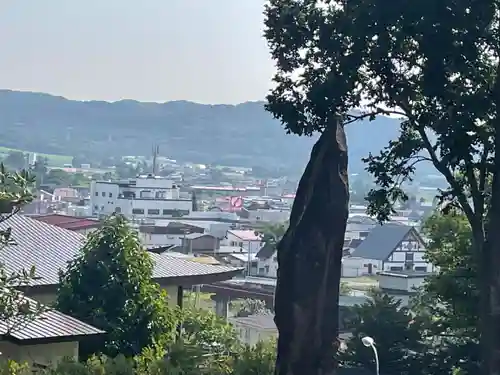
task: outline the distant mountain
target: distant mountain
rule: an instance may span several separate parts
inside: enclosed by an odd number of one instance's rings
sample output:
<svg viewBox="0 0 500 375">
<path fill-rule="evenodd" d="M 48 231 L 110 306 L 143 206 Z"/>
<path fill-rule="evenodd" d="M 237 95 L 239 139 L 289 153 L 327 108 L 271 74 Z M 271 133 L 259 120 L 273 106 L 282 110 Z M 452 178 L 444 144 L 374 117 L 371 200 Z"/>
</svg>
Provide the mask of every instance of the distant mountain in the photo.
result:
<svg viewBox="0 0 500 375">
<path fill-rule="evenodd" d="M 159 144 L 162 155 L 187 161 L 233 165 L 302 168 L 306 162 L 315 139 L 286 135 L 279 122 L 264 110 L 263 102 L 248 102 L 236 105 L 206 105 L 185 101 L 174 101 L 161 104 L 124 100 L 116 102 L 90 101 L 76 101 L 41 93 L 19 92 L 0 89 L 0 146 L 52 154 L 75 155 L 83 154 L 96 159 L 112 156 L 133 155 L 150 155 L 152 143 Z M 377 152 L 399 133 L 399 124 L 397 120 L 379 116 L 374 122 L 363 122 L 349 125 L 347 132 L 350 151 L 350 172 L 358 172 L 363 170 L 361 158 L 367 156 L 369 152 Z"/>
</svg>

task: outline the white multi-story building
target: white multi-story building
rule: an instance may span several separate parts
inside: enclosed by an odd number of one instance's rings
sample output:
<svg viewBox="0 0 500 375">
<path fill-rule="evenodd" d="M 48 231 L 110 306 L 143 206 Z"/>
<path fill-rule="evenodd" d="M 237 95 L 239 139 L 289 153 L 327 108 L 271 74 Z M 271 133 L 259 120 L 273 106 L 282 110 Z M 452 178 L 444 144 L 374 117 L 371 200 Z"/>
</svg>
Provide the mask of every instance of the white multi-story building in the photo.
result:
<svg viewBox="0 0 500 375">
<path fill-rule="evenodd" d="M 159 219 L 180 217 L 185 216 L 190 214 L 192 210 L 192 199 L 181 198 L 180 189 L 173 180 L 151 175 L 145 175 L 125 180 L 115 181 L 92 181 L 91 186 L 91 195 L 90 199 L 93 216 L 105 216 L 114 213 L 120 213 L 131 219 Z"/>
</svg>

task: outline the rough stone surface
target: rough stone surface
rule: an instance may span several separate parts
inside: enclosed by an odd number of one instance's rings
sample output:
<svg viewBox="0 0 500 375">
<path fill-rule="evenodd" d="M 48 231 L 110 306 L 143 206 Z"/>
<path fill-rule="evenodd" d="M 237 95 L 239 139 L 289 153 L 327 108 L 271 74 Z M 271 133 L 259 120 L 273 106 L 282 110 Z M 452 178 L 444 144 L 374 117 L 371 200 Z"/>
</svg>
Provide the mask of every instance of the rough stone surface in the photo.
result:
<svg viewBox="0 0 500 375">
<path fill-rule="evenodd" d="M 275 320 L 279 333 L 276 375 L 330 375 L 335 373 L 336 364 L 334 358 L 337 349 L 338 317 L 338 306 L 342 251 L 347 220 L 349 195 L 347 165 L 347 147 L 343 126 L 339 124 L 325 130 L 313 148 L 310 159 L 299 184 L 291 214 L 289 227 L 278 247 L 278 277 L 275 298 Z"/>
</svg>

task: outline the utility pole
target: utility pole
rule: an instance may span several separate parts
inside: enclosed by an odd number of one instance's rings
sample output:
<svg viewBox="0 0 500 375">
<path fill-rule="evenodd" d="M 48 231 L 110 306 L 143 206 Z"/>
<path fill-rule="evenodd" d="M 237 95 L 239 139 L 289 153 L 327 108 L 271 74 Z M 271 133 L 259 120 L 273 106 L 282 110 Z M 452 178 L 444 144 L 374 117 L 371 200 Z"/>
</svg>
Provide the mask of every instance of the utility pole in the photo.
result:
<svg viewBox="0 0 500 375">
<path fill-rule="evenodd" d="M 152 150 L 153 161 L 152 162 L 152 172 L 153 176 L 156 176 L 157 158 L 159 154 L 159 146 L 157 145 L 153 145 Z"/>
</svg>

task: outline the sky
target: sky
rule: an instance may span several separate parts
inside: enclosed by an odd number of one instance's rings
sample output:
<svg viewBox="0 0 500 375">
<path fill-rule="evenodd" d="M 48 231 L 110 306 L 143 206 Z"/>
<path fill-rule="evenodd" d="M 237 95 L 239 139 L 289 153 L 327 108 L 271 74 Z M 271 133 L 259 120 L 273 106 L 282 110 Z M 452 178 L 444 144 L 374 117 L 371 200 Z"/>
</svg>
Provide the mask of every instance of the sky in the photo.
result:
<svg viewBox="0 0 500 375">
<path fill-rule="evenodd" d="M 263 34 L 263 0 L 0 0 L 0 88 L 48 93 L 78 100 L 101 100 L 114 101 L 124 99 L 161 102 L 176 100 L 186 100 L 215 104 L 262 100 L 271 86 L 271 79 L 274 69 Z"/>
</svg>

